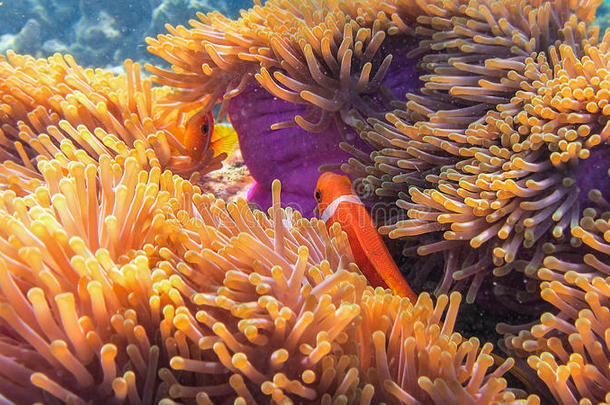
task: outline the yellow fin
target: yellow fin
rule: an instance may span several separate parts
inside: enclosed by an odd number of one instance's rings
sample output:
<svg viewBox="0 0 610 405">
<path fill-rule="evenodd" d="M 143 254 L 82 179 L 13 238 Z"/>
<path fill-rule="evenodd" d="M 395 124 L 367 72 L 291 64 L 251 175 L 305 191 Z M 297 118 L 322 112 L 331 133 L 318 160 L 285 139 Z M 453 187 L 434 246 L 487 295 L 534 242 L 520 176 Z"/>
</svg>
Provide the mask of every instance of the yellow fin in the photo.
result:
<svg viewBox="0 0 610 405">
<path fill-rule="evenodd" d="M 229 155 L 237 148 L 238 144 L 238 137 L 236 132 L 231 125 L 221 124 L 216 124 L 212 136 L 211 143 L 211 147 L 214 151 L 214 156 L 217 156 L 223 152 Z"/>
</svg>

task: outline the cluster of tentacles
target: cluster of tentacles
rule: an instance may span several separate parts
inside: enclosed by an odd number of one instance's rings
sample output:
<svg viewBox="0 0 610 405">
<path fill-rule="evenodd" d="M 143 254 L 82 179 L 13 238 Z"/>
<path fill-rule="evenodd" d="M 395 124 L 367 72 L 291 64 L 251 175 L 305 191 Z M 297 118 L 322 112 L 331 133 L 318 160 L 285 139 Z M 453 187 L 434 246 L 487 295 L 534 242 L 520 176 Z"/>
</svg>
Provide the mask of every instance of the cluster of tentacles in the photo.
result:
<svg viewBox="0 0 610 405">
<path fill-rule="evenodd" d="M 539 397 L 508 388 L 503 375 L 514 365 L 512 358 L 495 365 L 491 346 L 453 332 L 461 297 L 459 292 L 433 300 L 425 293 L 414 303 L 383 290 L 370 288 L 353 261 L 347 237 L 337 224 L 328 231 L 323 221 L 304 219 L 298 211 L 281 208 L 279 182 L 273 183 L 273 205 L 268 214 L 251 210 L 244 199 L 229 204 L 201 191 L 195 182 L 223 158 L 212 153 L 194 160 L 183 147 L 184 122 L 202 106 L 197 104 L 180 109 L 166 101 L 172 91 L 167 87 L 152 87 L 150 79 L 141 79 L 137 64 L 126 61 L 126 75 L 116 76 L 101 69 L 82 69 L 69 55 L 38 59 L 11 53 L 0 61 L 0 130 L 2 160 L 0 171 L 0 401 L 20 403 L 127 403 L 131 404 L 214 403 L 307 403 L 366 404 L 381 403 L 442 404 L 450 402 L 521 404 L 539 404 Z"/>
<path fill-rule="evenodd" d="M 197 107 L 181 110 L 163 107 L 161 102 L 172 90 L 167 87 L 154 87 L 150 79 L 141 77 L 139 64 L 127 59 L 125 63 L 125 74 L 119 75 L 100 69 L 83 68 L 77 64 L 72 56 L 57 54 L 47 59 L 38 59 L 9 52 L 6 58 L 0 59 L 0 155 L 3 163 L 0 172 L 0 178 L 18 193 L 20 185 L 14 180 L 22 176 L 40 181 L 40 175 L 37 171 L 36 162 L 43 158 L 48 159 L 57 158 L 65 164 L 76 155 L 85 162 L 93 162 L 104 154 L 115 157 L 137 156 L 141 161 L 146 152 L 164 168 L 186 177 L 193 175 L 199 176 L 220 167 L 224 155 L 215 156 L 211 148 L 205 156 L 191 157 L 184 145 L 185 122 L 197 111 Z M 13 165 L 15 161 L 24 162 L 23 168 Z"/>
<path fill-rule="evenodd" d="M 304 219 L 296 210 L 280 208 L 280 182 L 274 184 L 274 203 L 268 214 L 250 209 L 244 199 L 229 204 L 201 191 L 189 181 L 161 168 L 149 147 L 143 157 L 102 153 L 95 160 L 82 149 L 66 161 L 42 157 L 37 166 L 42 182 L 20 196 L 5 187 L 0 192 L 0 391 L 3 401 L 83 404 L 88 403 L 170 404 L 175 403 L 313 403 L 362 404 L 385 403 L 438 404 L 464 401 L 468 403 L 539 404 L 537 396 L 519 400 L 501 376 L 513 366 L 512 358 L 495 368 L 491 344 L 480 345 L 477 338 L 466 339 L 453 330 L 461 298 L 459 293 L 437 298 L 436 303 L 424 292 L 415 304 L 380 289 L 372 290 L 353 262 L 347 238 L 338 225 L 328 231 L 322 221 Z M 31 187 L 23 177 L 11 183 L 23 191 Z"/>
<path fill-rule="evenodd" d="M 291 165 L 337 167 L 361 181 L 362 189 L 396 205 L 381 232 L 405 241 L 404 255 L 441 256 L 443 272 L 436 293 L 467 289 L 466 301 L 473 302 L 492 277 L 494 296 L 513 310 L 539 314 L 540 296 L 560 310 L 558 330 L 576 342 L 578 331 L 566 322 L 577 322 L 582 303 L 550 299 L 552 287 L 568 288 L 583 303 L 585 293 L 570 285 L 576 280 L 599 281 L 610 275 L 610 202 L 609 48 L 610 34 L 600 36 L 598 27 L 591 26 L 599 1 L 532 0 L 358 1 L 316 1 L 294 2 L 270 0 L 242 13 L 242 18 L 234 21 L 217 14 L 202 15 L 188 27 L 168 27 L 170 33 L 149 40 L 150 50 L 173 64 L 172 72 L 152 68 L 158 82 L 180 88 L 169 99 L 182 106 L 221 99 L 244 143 L 244 156 L 256 179 L 265 184 L 272 178 L 262 165 L 270 163 L 248 145 L 270 152 L 263 146 L 278 144 L 292 153 L 270 153 L 288 181 L 310 193 L 308 180 L 290 178 Z M 607 367 L 600 369 L 592 389 L 576 378 L 564 388 L 578 396 L 602 400 L 609 387 Z M 589 342 L 598 341 L 595 355 L 572 346 L 584 364 L 601 364 L 608 354 L 605 317 Z M 548 385 L 564 383 L 574 363 L 563 368 L 548 362 L 561 378 L 553 383 L 544 363 L 532 357 L 530 363 Z M 567 365 L 569 356 L 556 345 L 549 351 Z M 539 354 L 548 350 L 540 343 L 522 346 Z M 531 329 L 536 339 L 549 335 L 548 327 Z M 416 267 L 419 279 L 428 279 L 430 269 Z M 571 404 L 566 395 L 552 388 L 553 396 Z M 499 330 L 515 332 L 519 329 L 502 326 Z M 506 344 L 515 351 L 522 343 Z M 320 157 L 320 149 L 333 151 Z"/>
<path fill-rule="evenodd" d="M 537 273 L 549 255 L 566 256 L 570 250 L 586 245 L 600 261 L 605 254 L 603 237 L 600 241 L 582 228 L 592 229 L 591 221 L 608 215 L 610 147 L 607 142 L 610 129 L 607 125 L 608 97 L 606 77 L 609 60 L 606 54 L 610 35 L 598 42 L 596 33 L 585 31 L 586 25 L 573 17 L 563 25 L 561 41 L 536 52 L 509 59 L 511 66 L 499 68 L 496 58 L 484 63 L 491 72 L 487 77 L 454 78 L 463 82 L 449 89 L 449 94 L 458 98 L 496 97 L 497 101 L 479 112 L 480 118 L 472 111 L 481 105 L 431 112 L 413 125 L 395 115 L 387 116 L 401 136 L 405 146 L 382 151 L 374 158 L 378 171 L 388 173 L 399 169 L 400 164 L 388 165 L 388 157 L 403 152 L 415 159 L 420 152 L 455 160 L 449 165 L 424 168 L 424 178 L 418 173 L 404 173 L 384 178 L 385 174 L 371 175 L 368 179 L 379 184 L 381 189 L 398 191 L 397 205 L 405 210 L 408 218 L 382 228 L 393 238 L 426 234 L 435 235 L 429 242 L 415 247 L 420 256 L 442 251 L 445 256 L 445 277 L 439 291 L 448 291 L 453 281 L 472 278 L 467 300 L 473 301 L 479 285 L 492 269 L 495 277 L 504 277 L 516 270 L 530 279 L 525 287 L 527 294 L 511 292 L 509 288 L 497 288 L 498 296 L 516 296 L 519 302 L 526 303 L 537 295 Z M 428 183 L 417 187 L 417 182 L 410 184 L 413 176 Z M 556 263 L 554 270 L 564 272 L 570 269 Z M 471 115 L 469 124 L 459 115 Z M 518 284 L 511 286 L 516 290 L 524 289 Z M 606 274 L 598 267 L 598 275 Z"/>
<path fill-rule="evenodd" d="M 520 328 L 500 324 L 497 329 L 506 335 L 503 345 L 518 357 L 527 357 L 527 362 L 549 389 L 554 399 L 561 404 L 582 404 L 607 403 L 610 399 L 610 372 L 608 371 L 610 339 L 610 279 L 598 276 L 595 272 L 606 272 L 610 270 L 608 255 L 603 263 L 590 254 L 586 254 L 583 261 L 573 257 L 562 264 L 562 269 L 570 269 L 560 276 L 547 268 L 540 269 L 540 277 L 550 280 L 542 283 L 542 298 L 553 306 L 557 313 L 545 312 L 530 330 L 516 331 Z M 555 259 L 551 259 L 547 265 L 552 265 Z M 606 230 L 610 222 L 605 220 Z"/>
<path fill-rule="evenodd" d="M 259 182 L 270 183 L 269 166 L 276 162 L 289 189 L 293 182 L 311 195 L 307 169 L 296 180 L 290 174 L 296 160 L 308 168 L 333 163 L 363 182 L 364 189 L 397 203 L 389 223 L 379 229 L 391 237 L 407 239 L 406 254 L 443 254 L 445 272 L 437 291 L 444 294 L 453 288 L 468 288 L 467 301 L 473 302 L 481 284 L 493 273 L 497 278 L 496 295 L 508 305 L 523 310 L 538 296 L 538 271 L 546 255 L 579 247 L 583 242 L 575 228 L 584 216 L 603 217 L 608 207 L 608 148 L 606 70 L 608 37 L 598 41 L 598 28 L 589 26 L 599 1 L 439 1 L 421 2 L 397 0 L 387 2 L 317 1 L 299 2 L 269 1 L 243 13 L 237 22 L 217 14 L 199 15 L 200 21 L 191 21 L 192 29 L 169 27 L 170 34 L 149 40 L 150 50 L 173 63 L 173 72 L 150 68 L 158 76 L 153 80 L 180 88 L 170 96 L 171 101 L 187 107 L 194 102 L 210 104 L 221 98 L 238 131 L 246 162 Z M 279 142 L 288 151 L 269 157 L 269 149 Z M 274 112 L 260 119 L 257 103 Z M 525 274 L 526 285 L 522 285 L 516 272 Z M 354 156 L 348 162 L 339 149 Z M 320 148 L 334 152 L 320 157 Z M 306 135 L 309 149 L 300 145 Z M 355 130 L 366 143 L 354 138 Z"/>
</svg>

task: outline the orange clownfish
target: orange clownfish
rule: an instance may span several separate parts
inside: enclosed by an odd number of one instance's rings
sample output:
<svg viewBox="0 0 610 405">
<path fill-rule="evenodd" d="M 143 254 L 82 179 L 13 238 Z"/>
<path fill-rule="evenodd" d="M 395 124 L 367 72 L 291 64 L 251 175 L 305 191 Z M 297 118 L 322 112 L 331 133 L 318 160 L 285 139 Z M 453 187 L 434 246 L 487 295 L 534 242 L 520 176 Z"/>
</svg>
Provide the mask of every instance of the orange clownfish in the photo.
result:
<svg viewBox="0 0 610 405">
<path fill-rule="evenodd" d="M 315 192 L 319 212 L 327 227 L 331 226 L 334 222 L 338 222 L 346 233 L 357 265 L 368 280 L 375 287 L 379 286 L 392 289 L 394 293 L 410 299 L 413 304 L 418 298 L 405 280 L 390 254 L 365 207 L 357 196 L 352 192 L 351 181 L 348 177 L 330 172 L 326 172 L 319 177 Z"/>
<path fill-rule="evenodd" d="M 188 155 L 193 159 L 201 158 L 206 154 L 210 146 L 211 140 L 214 130 L 214 119 L 212 111 L 207 111 L 202 110 L 193 115 L 187 122 L 184 137 L 184 144 L 187 150 Z"/>
<path fill-rule="evenodd" d="M 215 124 L 214 117 L 211 111 L 200 110 L 188 119 L 184 135 L 184 144 L 188 154 L 193 159 L 200 159 L 204 157 L 210 148 L 214 151 L 214 158 L 222 153 L 229 155 L 235 150 L 238 144 L 238 136 L 231 124 Z"/>
</svg>

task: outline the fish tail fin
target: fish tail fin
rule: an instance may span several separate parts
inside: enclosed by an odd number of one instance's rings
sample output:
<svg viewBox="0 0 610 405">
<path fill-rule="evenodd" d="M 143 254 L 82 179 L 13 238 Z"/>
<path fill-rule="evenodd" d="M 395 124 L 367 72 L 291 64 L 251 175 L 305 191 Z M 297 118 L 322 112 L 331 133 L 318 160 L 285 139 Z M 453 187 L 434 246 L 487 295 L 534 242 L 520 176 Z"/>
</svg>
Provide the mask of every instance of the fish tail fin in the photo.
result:
<svg viewBox="0 0 610 405">
<path fill-rule="evenodd" d="M 214 156 L 218 156 L 222 153 L 229 155 L 237 148 L 238 144 L 238 137 L 236 131 L 230 126 L 216 124 L 212 137 L 211 142 L 211 147 L 214 151 Z"/>
</svg>

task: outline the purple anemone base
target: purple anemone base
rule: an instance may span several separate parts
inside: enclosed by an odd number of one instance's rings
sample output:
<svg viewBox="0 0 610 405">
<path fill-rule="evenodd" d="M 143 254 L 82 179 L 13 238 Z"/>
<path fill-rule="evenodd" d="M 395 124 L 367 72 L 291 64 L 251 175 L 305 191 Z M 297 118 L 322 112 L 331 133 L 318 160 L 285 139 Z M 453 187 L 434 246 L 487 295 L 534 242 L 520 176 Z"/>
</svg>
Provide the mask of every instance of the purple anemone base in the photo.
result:
<svg viewBox="0 0 610 405">
<path fill-rule="evenodd" d="M 348 141 L 364 152 L 371 149 L 356 133 L 338 118 L 320 133 L 311 133 L 297 126 L 271 131 L 271 125 L 279 122 L 292 121 L 296 115 L 309 116 L 305 105 L 288 102 L 272 95 L 255 81 L 251 81 L 249 85 L 237 96 L 230 101 L 228 110 L 232 123 L 238 134 L 241 152 L 245 162 L 255 182 L 248 195 L 248 199 L 266 210 L 271 204 L 271 182 L 277 178 L 282 182 L 282 204 L 299 209 L 304 216 L 309 217 L 313 216 L 316 204 L 313 195 L 319 174 L 318 167 L 322 165 L 331 164 L 337 165 L 347 161 L 351 156 L 339 148 L 339 142 Z M 415 68 L 416 60 L 404 57 L 414 42 L 404 38 L 392 37 L 385 41 L 373 62 L 374 66 L 379 66 L 383 57 L 391 52 L 394 58 L 382 83 L 398 100 L 404 100 L 407 92 L 416 91 L 421 85 Z M 370 97 L 372 109 L 383 108 L 379 94 L 373 93 Z"/>
<path fill-rule="evenodd" d="M 315 206 L 313 195 L 318 176 L 318 166 L 346 161 L 350 156 L 339 149 L 338 145 L 343 139 L 343 135 L 333 124 L 322 133 L 311 133 L 299 127 L 292 127 L 275 130 L 270 129 L 271 125 L 278 122 L 292 120 L 296 114 L 303 114 L 304 110 L 303 106 L 291 103 L 274 97 L 256 83 L 252 83 L 240 95 L 232 100 L 229 107 L 229 114 L 239 137 L 240 148 L 245 162 L 255 182 L 248 195 L 248 199 L 266 210 L 271 204 L 271 184 L 274 179 L 279 179 L 282 184 L 282 202 L 301 211 L 304 216 L 311 217 Z"/>
<path fill-rule="evenodd" d="M 577 183 L 580 190 L 578 200 L 580 207 L 585 208 L 594 205 L 589 199 L 588 194 L 590 190 L 596 189 L 601 191 L 602 195 L 606 200 L 610 200 L 610 143 L 593 148 L 590 156 L 586 159 L 579 161 L 579 165 L 577 179 Z"/>
</svg>

